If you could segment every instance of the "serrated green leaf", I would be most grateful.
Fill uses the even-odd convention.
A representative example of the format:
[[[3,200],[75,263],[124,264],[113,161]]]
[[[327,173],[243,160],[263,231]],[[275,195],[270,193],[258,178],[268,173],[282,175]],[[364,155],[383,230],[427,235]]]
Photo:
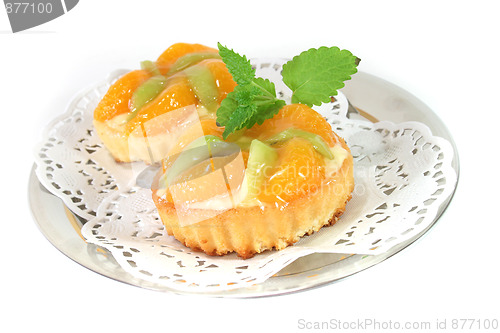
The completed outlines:
[[[230,49],[218,43],[219,54],[226,65],[235,82],[239,85],[244,85],[248,84],[252,81],[255,76],[255,69],[253,69],[251,64],[249,60],[244,55],[242,56]]]
[[[252,81],[253,85],[259,88],[261,92],[261,95],[266,95],[270,97],[276,97],[276,91],[274,83],[272,82],[268,79],[257,77]]]
[[[233,112],[237,107],[238,103],[235,99],[235,95],[237,94],[233,91],[228,94],[225,99],[223,99],[218,109],[217,108],[216,116],[217,116],[216,120],[219,126],[225,126],[228,122]]]
[[[337,90],[344,87],[344,81],[349,80],[352,74],[357,72],[356,64],[357,58],[350,52],[346,50],[341,50],[337,47],[321,47],[318,49],[310,49],[295,57],[284,65],[282,73],[283,81],[292,91],[292,103],[301,103],[309,106],[321,104],[330,101],[330,96],[337,95]]]
[[[260,94],[260,90],[256,87],[251,85],[246,85],[244,86],[237,86],[235,89],[236,93],[235,98],[239,105],[246,105],[251,104],[254,102],[255,96],[259,95]]]
[[[223,137],[225,140],[228,136],[230,134],[245,127],[245,125],[250,118],[255,114],[257,110],[257,106],[254,104],[250,104],[248,105],[238,105],[236,109],[233,112],[229,120],[225,126],[225,129],[223,133]]]
[[[265,120],[273,117],[285,104],[285,102],[276,98],[275,86],[271,81],[261,78],[254,78],[250,84],[244,85],[237,85],[233,91],[223,100],[220,107],[217,112],[217,122],[222,126],[226,126],[222,137],[226,138],[232,133],[244,128],[250,128],[257,123],[262,124]]]
[[[281,108],[282,108],[286,105],[285,101],[277,99],[273,102],[260,106],[258,111],[245,125],[246,128],[250,128],[256,124],[261,125],[265,120],[273,118],[273,116],[277,114]]]

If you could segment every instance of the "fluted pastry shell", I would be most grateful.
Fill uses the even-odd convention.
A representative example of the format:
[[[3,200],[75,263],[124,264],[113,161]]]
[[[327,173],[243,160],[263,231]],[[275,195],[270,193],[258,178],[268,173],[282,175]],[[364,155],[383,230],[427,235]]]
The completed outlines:
[[[156,117],[151,120],[129,132],[123,117],[128,115],[120,115],[111,120],[105,121],[93,120],[94,127],[99,137],[113,157],[118,162],[126,162],[143,161],[149,164],[159,161],[167,156],[177,140],[185,128],[195,123],[199,122],[197,107],[193,105],[177,109]]]

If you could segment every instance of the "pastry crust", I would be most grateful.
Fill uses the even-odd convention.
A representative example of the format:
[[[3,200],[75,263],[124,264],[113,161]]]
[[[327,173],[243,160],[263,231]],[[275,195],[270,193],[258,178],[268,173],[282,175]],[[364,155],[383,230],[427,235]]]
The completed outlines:
[[[116,124],[112,121],[101,121],[94,119],[93,124],[100,139],[117,162],[126,162],[143,161],[148,164],[151,164],[159,161],[167,156],[179,137],[186,128],[199,121],[196,105],[192,105],[161,115],[147,122],[145,126],[140,126],[129,132],[127,128],[126,124]]]
[[[353,160],[348,147],[343,140],[340,140],[343,148],[349,152],[341,167],[314,192],[307,193],[290,202],[286,206],[280,207],[269,204],[265,206],[238,207],[227,210],[213,217],[195,224],[180,226],[174,204],[160,197],[153,190],[153,198],[167,232],[188,247],[196,251],[202,251],[209,255],[223,255],[234,251],[241,257],[246,259],[264,251],[273,249],[280,250],[298,241],[302,236],[311,234],[324,226],[333,225],[343,213],[354,189],[353,168]],[[196,208],[190,212],[196,214]]]
[[[132,161],[129,155],[129,151],[128,136],[127,136],[124,128],[117,129],[110,126],[105,122],[99,121],[94,119],[93,124],[96,131],[99,137],[103,143],[117,162],[130,162]]]
[[[162,134],[144,136],[139,129],[135,130],[131,133],[127,133],[125,126],[115,127],[110,126],[105,122],[94,120],[94,126],[101,140],[107,148],[113,157],[118,162],[126,162],[143,161],[148,164],[156,162],[167,156],[169,151],[172,147],[177,137],[174,133],[170,133],[166,132]]]

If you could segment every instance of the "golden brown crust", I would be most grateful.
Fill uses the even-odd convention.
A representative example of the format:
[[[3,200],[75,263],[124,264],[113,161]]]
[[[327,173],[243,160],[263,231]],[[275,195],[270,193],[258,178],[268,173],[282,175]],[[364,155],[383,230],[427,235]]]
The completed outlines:
[[[354,186],[352,157],[350,153],[343,163],[342,167],[316,191],[308,193],[291,202],[285,207],[266,205],[264,209],[259,206],[233,208],[223,212],[216,216],[195,224],[184,226],[179,225],[176,209],[172,203],[160,198],[153,192],[153,199],[158,209],[161,218],[169,235],[172,235],[182,243],[196,251],[202,251],[210,255],[223,255],[234,251],[241,257],[245,259],[263,251],[273,249],[280,250],[298,241],[302,236],[311,234],[324,226],[333,225],[343,213],[347,202],[350,200]],[[342,139],[342,146],[349,151]],[[190,211],[196,215],[197,209]]]
[[[162,130],[164,131],[155,131],[159,133],[146,133],[145,136],[139,127],[129,133],[125,124],[122,125],[112,126],[109,121],[105,122],[98,121],[94,119],[93,123],[99,137],[113,157],[118,162],[126,162],[143,161],[149,164],[159,161],[169,154],[168,153],[176,140],[178,133],[174,131]],[[154,119],[160,126],[166,123],[167,117],[158,117]],[[148,130],[155,129],[151,126],[155,122],[150,120]]]
[[[99,137],[103,143],[117,162],[132,162],[129,155],[129,149],[128,136],[125,131],[125,126],[114,128],[110,126],[106,122],[99,121],[94,119],[93,123],[97,133]]]

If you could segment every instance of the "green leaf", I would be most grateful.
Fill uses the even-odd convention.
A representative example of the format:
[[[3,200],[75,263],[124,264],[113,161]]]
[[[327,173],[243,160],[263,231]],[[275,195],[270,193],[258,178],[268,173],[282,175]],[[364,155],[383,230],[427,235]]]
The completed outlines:
[[[245,124],[245,128],[250,128],[256,124],[256,123],[260,125],[267,119],[271,118],[278,113],[281,108],[286,105],[285,101],[276,98],[276,91],[274,83],[267,79],[259,78],[255,78],[251,83],[257,88],[260,93],[254,96],[254,103],[258,106],[258,110]]]
[[[239,85],[244,85],[248,84],[252,81],[255,76],[255,69],[253,69],[251,64],[249,60],[244,56],[242,56],[230,49],[218,43],[219,54],[232,76],[235,82]]]
[[[253,103],[256,96],[258,96],[261,92],[258,87],[251,85],[246,85],[244,86],[239,86],[235,89],[236,93],[235,98],[239,105],[245,106]]]
[[[233,112],[237,107],[238,103],[235,98],[236,92],[233,91],[227,95],[225,99],[223,99],[216,113],[218,126],[225,126],[228,122]]]
[[[240,86],[236,86],[235,90],[229,94],[223,101],[217,112],[217,123],[222,126],[226,126],[222,137],[226,138],[232,133],[244,128],[250,128],[257,123],[261,124],[267,119],[271,118],[285,105],[284,101],[275,98],[274,84],[268,80],[260,79],[253,80],[251,84]]]
[[[349,80],[352,74],[356,73],[357,58],[350,52],[346,50],[341,50],[337,47],[321,47],[318,49],[310,49],[295,57],[284,65],[282,73],[283,81],[292,91],[292,103],[301,103],[309,106],[321,104],[330,101],[330,96],[337,95],[337,90],[344,87],[344,81]]]
[[[230,134],[245,128],[250,128],[256,124],[262,124],[265,120],[273,117],[285,105],[284,101],[277,98],[275,85],[267,79],[255,78],[255,71],[246,57],[242,56],[219,43],[218,46],[220,55],[237,84],[233,92],[229,93],[222,102],[217,112],[217,123],[221,126],[226,126],[222,137],[227,138]],[[350,79],[351,75],[357,72],[356,66],[359,60],[348,51],[333,47],[322,47],[318,49],[311,49],[295,57],[283,66],[282,74],[284,83],[293,91],[292,98],[292,103],[301,103],[311,106],[330,101],[330,96],[336,95],[338,90],[344,86],[344,81]]]
[[[248,105],[238,105],[231,115],[230,119],[225,126],[225,129],[223,133],[223,137],[225,140],[228,136],[230,134],[245,127],[250,118],[255,114],[257,110],[257,106],[254,104],[250,104]]]
[[[268,79],[257,77],[252,82],[252,84],[256,87],[260,89],[261,95],[263,95],[271,97],[276,97],[276,91],[274,83],[272,82]]]
[[[222,102],[216,114],[217,116],[217,123],[221,126],[226,126],[231,118],[242,117],[237,112],[233,117],[233,113],[240,107],[246,106],[253,103],[255,93],[259,92],[253,87],[248,85],[244,86],[239,86],[238,84],[232,92],[230,92]]]
[[[285,106],[286,102],[282,100],[277,99],[272,102],[261,106],[258,113],[251,118],[251,122],[247,122],[245,125],[246,128],[250,128],[255,125],[255,123],[261,125],[265,120],[270,119],[279,112],[279,110]]]

